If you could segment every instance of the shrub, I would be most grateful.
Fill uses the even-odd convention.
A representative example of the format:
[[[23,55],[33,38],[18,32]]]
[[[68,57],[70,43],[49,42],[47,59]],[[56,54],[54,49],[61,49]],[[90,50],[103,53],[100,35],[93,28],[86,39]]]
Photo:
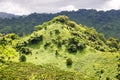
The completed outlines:
[[[120,80],[120,74],[117,74],[116,77],[118,80]]]
[[[78,43],[77,48],[78,50],[82,50],[86,47],[85,43]]]
[[[62,23],[66,23],[67,22],[69,18],[66,16],[61,15],[61,16],[56,17],[52,20],[54,21]]]
[[[35,30],[38,31],[38,30],[42,30],[43,27],[41,25],[39,26],[35,26]]]
[[[104,70],[101,70],[100,73],[103,74],[104,72]]]
[[[62,44],[65,45],[63,44],[67,44],[68,40],[62,40]]]
[[[47,30],[47,27],[44,27],[45,30]]]
[[[50,30],[50,36],[52,36],[52,32]]]
[[[77,46],[75,44],[71,44],[69,45],[68,46],[68,50],[70,53],[77,52]]]
[[[106,80],[112,80],[108,77],[106,77]]]
[[[77,38],[70,38],[69,40],[69,44],[73,44],[77,45],[79,43],[79,39]]]
[[[52,38],[52,43],[57,44],[57,41],[53,39]]]
[[[94,41],[92,42],[96,41],[96,37],[94,35],[90,35],[89,38],[89,40]]]
[[[56,29],[55,32],[56,35],[61,33],[60,32],[60,31]]]
[[[110,48],[109,52],[116,52],[118,50],[115,48]]]
[[[66,65],[69,66],[71,66],[73,62],[71,58],[68,58],[66,61]]]
[[[115,49],[119,50],[119,41],[118,40],[113,38],[109,38],[107,42],[107,45],[111,48],[117,48]]]
[[[37,57],[34,58],[37,59]]]
[[[20,42],[16,42],[18,43],[14,46],[18,49],[16,50],[20,50],[22,46],[23,48],[25,46],[29,43],[25,41],[18,41]]]
[[[32,53],[30,49],[27,47],[23,47],[20,49],[20,53],[21,51],[22,53],[27,55]]]
[[[49,46],[50,46],[51,43],[50,42],[46,42],[44,46],[44,50],[45,49]]]
[[[95,45],[95,49],[100,51],[104,52],[108,49],[104,47],[99,45]]]
[[[62,45],[62,43],[60,42],[59,43],[58,41],[57,46],[59,49]]]
[[[9,34],[8,35],[7,33],[6,38],[9,38],[13,40],[20,38],[19,37],[17,34],[13,33]]]
[[[4,60],[0,58],[0,63],[5,63],[5,61]]]
[[[103,52],[105,52],[106,51],[104,47],[101,47],[99,50]]]
[[[40,42],[38,41],[43,41],[43,35],[38,36],[32,37],[28,40],[30,42],[28,43],[34,44]]]
[[[5,45],[7,44],[7,40],[6,42],[5,37],[0,37],[0,44]]]
[[[26,61],[26,57],[27,56],[24,55],[20,56],[20,60],[19,58],[20,62],[25,62]]]
[[[73,28],[76,27],[76,23],[72,21],[68,21],[67,25]]]
[[[55,54],[56,56],[57,58],[59,54],[57,50],[56,50]]]

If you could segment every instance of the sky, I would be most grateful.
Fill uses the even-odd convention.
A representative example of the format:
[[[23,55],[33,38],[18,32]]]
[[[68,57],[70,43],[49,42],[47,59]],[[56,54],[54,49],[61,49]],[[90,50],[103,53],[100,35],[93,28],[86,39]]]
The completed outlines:
[[[106,10],[116,9],[116,10],[120,9],[120,0],[0,0],[0,12],[5,12],[14,14],[19,15],[25,15],[36,12],[37,13],[54,13],[62,11],[73,11],[71,10],[77,11],[79,9],[94,9],[107,11]]]

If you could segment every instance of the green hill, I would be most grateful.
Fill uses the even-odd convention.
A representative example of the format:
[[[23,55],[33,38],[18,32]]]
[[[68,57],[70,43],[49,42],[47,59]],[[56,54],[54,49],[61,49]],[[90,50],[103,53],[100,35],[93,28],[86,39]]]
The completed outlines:
[[[26,80],[24,79],[35,80],[45,80],[43,79],[52,80],[112,80],[110,79],[115,80],[120,79],[119,69],[120,49],[120,43],[117,39],[111,38],[107,40],[105,39],[103,34],[98,33],[95,29],[80,25],[72,21],[66,16],[58,16],[49,21],[44,23],[41,25],[36,26],[36,31],[35,31],[30,35],[19,37],[15,34],[0,35],[0,43],[1,41],[0,48],[1,48],[0,53],[0,66],[1,64],[0,71],[0,79],[6,79],[11,80],[15,79],[22,80],[20,79]]]

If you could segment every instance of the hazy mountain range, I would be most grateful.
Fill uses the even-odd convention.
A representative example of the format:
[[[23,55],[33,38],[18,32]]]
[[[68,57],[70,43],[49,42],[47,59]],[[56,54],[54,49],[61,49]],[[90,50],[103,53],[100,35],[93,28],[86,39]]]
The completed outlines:
[[[120,39],[120,10],[101,11],[97,11],[92,9],[88,10],[84,9],[81,9],[77,11],[65,11],[58,13],[53,14],[41,13],[35,13],[28,15],[24,16],[20,16],[16,18],[16,16],[11,14],[3,14],[6,16],[3,16],[10,19],[0,19],[0,32],[3,33],[9,33],[13,32],[18,34],[21,35],[24,33],[27,34],[31,33],[34,29],[34,25],[35,26],[51,19],[56,16],[61,15],[65,15],[69,17],[70,19],[75,21],[79,24],[85,25],[90,27],[94,27],[98,32],[104,33],[106,37],[111,37],[109,36],[114,37]],[[11,18],[11,16],[13,17],[15,18]]]
[[[17,15],[11,14],[10,13],[0,12],[0,18],[2,19],[6,19],[4,18],[10,19],[14,17],[19,17]]]

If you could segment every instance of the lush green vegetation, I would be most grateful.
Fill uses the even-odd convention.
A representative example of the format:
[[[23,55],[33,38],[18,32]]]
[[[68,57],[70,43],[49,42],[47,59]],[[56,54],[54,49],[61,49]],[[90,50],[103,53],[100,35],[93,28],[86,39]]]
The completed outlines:
[[[32,33],[34,29],[34,26],[36,26],[43,23],[44,22],[49,20],[56,16],[61,15],[65,15],[69,17],[70,17],[71,20],[73,20],[78,23],[84,25],[91,27],[93,27],[98,31],[105,34],[105,37],[114,37],[120,40],[120,26],[119,28],[120,22],[120,18],[119,13],[120,15],[120,10],[101,11],[92,10],[92,9],[90,10],[82,9],[77,11],[73,11],[67,12],[69,11],[64,11],[59,13],[53,14],[40,14],[34,13],[30,15],[26,16],[22,16],[10,19],[0,19],[0,33],[9,33],[13,32],[18,34],[21,35]]]
[[[34,32],[30,35],[20,37],[15,34],[8,34],[6,35],[0,34],[0,79],[5,79],[12,80],[16,79],[21,80],[21,79],[36,80],[34,79],[41,80],[47,79],[50,80],[115,80],[120,79],[119,71],[120,65],[119,67],[120,55],[120,43],[117,39],[113,38],[106,39],[103,34],[98,33],[94,28],[89,28],[85,26],[81,25],[79,25],[76,23],[72,21],[66,16],[58,16],[49,21],[35,27],[36,28]]]
[[[48,64],[46,65],[39,65],[39,66],[31,64],[32,63],[6,63],[4,68],[1,70],[0,71],[0,79],[5,80],[46,80],[44,79],[49,80],[77,80],[81,79],[81,76],[76,72],[70,72],[62,70],[60,70],[54,66]]]

